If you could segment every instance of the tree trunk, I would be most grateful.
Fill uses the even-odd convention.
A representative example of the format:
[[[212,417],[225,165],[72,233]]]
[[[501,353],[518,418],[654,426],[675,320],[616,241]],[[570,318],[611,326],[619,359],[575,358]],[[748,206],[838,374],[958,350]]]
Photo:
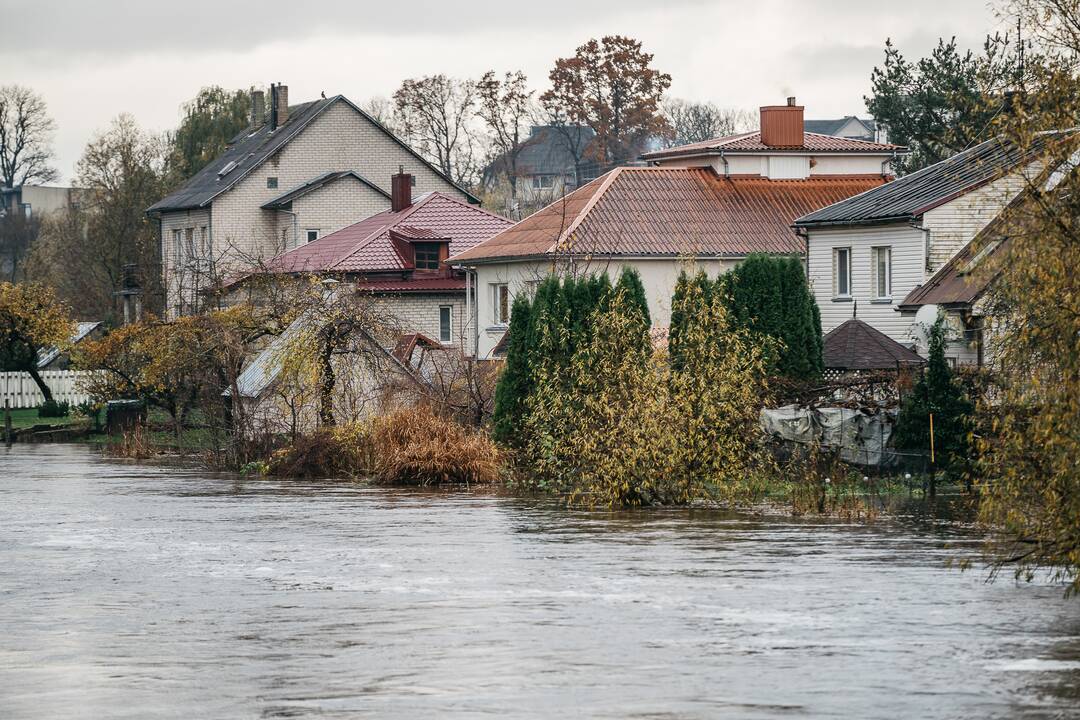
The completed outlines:
[[[45,402],[51,402],[53,399],[53,395],[50,388],[45,383],[39,374],[35,366],[31,365],[27,370],[44,397]]]
[[[332,365],[332,353],[330,349],[326,349],[320,359],[320,405],[319,416],[321,424],[328,426],[335,425],[333,410],[333,400],[335,377]]]

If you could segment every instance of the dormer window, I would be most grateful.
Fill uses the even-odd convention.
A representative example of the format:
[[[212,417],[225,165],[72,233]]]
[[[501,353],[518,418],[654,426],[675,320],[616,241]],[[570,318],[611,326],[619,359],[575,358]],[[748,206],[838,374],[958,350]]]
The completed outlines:
[[[414,243],[414,250],[415,254],[414,265],[417,270],[438,270],[440,266],[440,243]]]

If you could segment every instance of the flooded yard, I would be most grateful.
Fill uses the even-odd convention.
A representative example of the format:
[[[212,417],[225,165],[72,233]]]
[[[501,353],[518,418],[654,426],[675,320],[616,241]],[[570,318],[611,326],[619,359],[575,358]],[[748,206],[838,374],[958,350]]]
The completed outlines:
[[[989,585],[981,568],[963,573],[944,567],[947,560],[976,552],[979,539],[955,529],[899,520],[862,525],[833,521],[754,517],[702,511],[573,513],[549,502],[470,492],[422,492],[343,484],[251,479],[105,460],[83,446],[17,446],[0,452],[0,716],[7,718],[525,717],[758,718],[1063,718],[1080,717],[1080,601],[1063,599],[1060,586],[1014,583],[1009,576]]]

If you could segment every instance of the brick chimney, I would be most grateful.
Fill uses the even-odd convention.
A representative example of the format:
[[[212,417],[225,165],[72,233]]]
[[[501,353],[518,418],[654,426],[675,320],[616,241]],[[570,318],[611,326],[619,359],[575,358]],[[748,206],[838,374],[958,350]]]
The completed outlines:
[[[404,172],[402,167],[399,165],[399,172],[391,177],[392,185],[391,200],[393,212],[399,212],[406,209],[412,205],[412,189],[413,175]]]
[[[271,131],[286,123],[289,114],[288,105],[288,87],[280,83],[278,84],[271,84],[270,114]]]
[[[261,90],[251,90],[251,124],[253,131],[258,129],[265,123],[265,93]]]
[[[796,97],[789,97],[785,106],[761,106],[760,111],[760,130],[762,143],[771,147],[801,147],[804,143],[803,133],[804,121],[804,107],[796,104]]]

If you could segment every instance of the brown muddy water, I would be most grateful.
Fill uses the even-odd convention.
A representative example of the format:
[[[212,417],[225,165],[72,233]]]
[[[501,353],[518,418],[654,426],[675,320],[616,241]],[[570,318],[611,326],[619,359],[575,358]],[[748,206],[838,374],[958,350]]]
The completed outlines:
[[[956,529],[900,520],[869,525],[688,511],[571,513],[549,502],[466,492],[417,492],[343,484],[236,479],[202,472],[105,460],[84,446],[18,446],[0,450],[0,718],[274,718],[278,717],[497,718],[1080,718],[1080,600],[1064,600],[1060,586],[985,581],[985,572],[946,569],[946,560],[975,553],[979,538]]]

